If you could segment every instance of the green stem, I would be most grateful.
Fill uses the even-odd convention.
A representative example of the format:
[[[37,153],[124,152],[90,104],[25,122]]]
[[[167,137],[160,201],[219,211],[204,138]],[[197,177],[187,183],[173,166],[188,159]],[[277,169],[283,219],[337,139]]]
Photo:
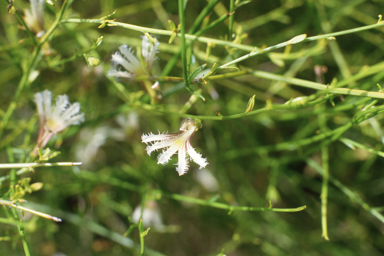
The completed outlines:
[[[66,23],[85,23],[102,24],[104,23],[108,26],[116,26],[144,33],[149,33],[161,35],[172,36],[173,31],[157,29],[149,28],[110,20],[106,21],[99,19],[87,19],[71,18],[60,21]],[[193,40],[204,43],[214,43],[217,45],[227,46],[239,49],[239,50],[250,51],[251,53],[246,55],[245,59],[240,59],[240,60],[233,63],[236,63],[242,60],[252,57],[261,53],[267,52],[265,49],[259,50],[253,46],[238,44],[222,40],[215,39],[204,37],[200,37],[195,35],[185,34],[185,38],[188,39]],[[349,34],[380,27],[384,26],[384,22],[381,23],[359,27],[357,28],[321,35],[306,38],[301,42],[313,41],[317,40],[336,36]],[[268,51],[287,46],[287,42],[284,42],[274,46],[268,47]],[[181,36],[179,33],[177,36]]]
[[[199,27],[203,21],[204,18],[210,13],[213,8],[220,0],[213,0],[208,3],[208,4],[202,11],[193,23],[190,29],[188,30],[188,34],[195,34]],[[178,61],[181,55],[181,49],[179,49],[174,55],[164,68],[161,74],[164,76],[168,75],[174,67]],[[204,33],[209,29],[205,28],[203,32],[199,33],[199,35],[203,34]],[[189,47],[192,45],[193,41],[192,40]]]
[[[188,90],[189,86],[188,79],[187,60],[186,51],[185,32],[184,12],[184,0],[178,0],[179,14],[180,29],[181,47],[182,66],[183,68],[183,78],[185,86]]]
[[[24,229],[21,218],[20,221],[18,225],[17,224],[18,232],[19,234],[21,239],[25,255],[30,256],[30,253],[28,244],[25,238]],[[16,173],[15,169],[11,169],[10,174],[10,180],[9,193],[11,198],[14,196],[14,192],[16,184]],[[7,148],[8,157],[11,162],[15,161],[14,160],[14,156],[12,150],[9,148]],[[18,220],[19,216],[15,208],[12,208],[11,211],[14,218],[14,219]],[[0,203],[1,205],[1,200]]]
[[[43,167],[62,166],[74,166],[83,164],[80,162],[58,162],[56,163],[16,163],[0,164],[0,169],[4,169],[21,168],[28,168]],[[28,169],[24,171],[26,172],[29,171]],[[18,171],[17,174],[20,174]]]
[[[384,216],[378,212],[375,208],[370,207],[359,195],[351,190],[345,186],[338,180],[332,177],[329,177],[330,182],[345,194],[351,201],[355,202],[361,206],[362,208],[370,213],[379,220],[383,223],[384,223]],[[313,160],[309,158],[307,160],[308,165],[309,165],[315,169],[319,174],[323,175],[323,169]]]
[[[297,212],[306,209],[306,206],[303,206],[295,208],[276,208],[256,207],[238,206],[234,206],[222,203],[217,202],[213,202],[196,198],[190,197],[185,196],[177,194],[166,193],[159,191],[157,191],[163,195],[175,200],[180,201],[187,202],[200,205],[227,210],[230,212],[237,211],[263,211],[284,212]]]
[[[21,16],[19,12],[16,9],[15,15],[19,21],[23,26],[27,33],[30,37],[32,40],[34,46],[38,45],[37,44],[37,42],[35,36],[28,27],[24,20]]]
[[[15,204],[9,201],[4,200],[0,199],[0,205],[6,205],[11,207],[14,208],[27,212],[29,212],[38,216],[48,219],[53,220],[57,222],[61,222],[62,221],[61,219],[48,214],[37,211],[21,206]]]
[[[278,81],[286,82],[287,83],[296,85],[317,90],[327,91],[328,93],[344,95],[351,95],[367,97],[382,99],[384,99],[384,93],[380,92],[367,91],[355,89],[343,88],[338,88],[341,82],[332,87],[327,86],[322,84],[301,79],[295,78],[286,77],[279,75],[274,74],[263,71],[253,71],[252,74],[257,77]]]
[[[62,166],[75,166],[83,164],[79,162],[58,162],[56,163],[24,163],[6,164],[2,164],[0,165],[0,169],[20,168],[23,168],[16,172],[16,175],[20,175],[31,171],[31,168],[38,167],[43,167]],[[0,184],[4,181],[11,178],[11,175],[7,175],[0,177]]]
[[[322,163],[323,173],[323,177],[321,193],[320,197],[321,199],[321,212],[322,232],[322,236],[325,240],[329,240],[328,234],[327,223],[327,206],[328,192],[329,170],[329,152],[328,145],[323,145],[321,148]],[[324,115],[320,115],[319,117],[320,127],[322,132],[325,132],[326,128],[326,120]]]
[[[383,151],[379,151],[372,148],[366,146],[354,141],[347,138],[340,138],[339,140],[343,142],[345,144],[349,146],[357,147],[365,150],[369,152],[377,155],[381,157],[384,157],[384,153]]]
[[[15,109],[22,92],[28,83],[28,80],[30,75],[37,65],[39,60],[39,57],[42,46],[48,39],[53,33],[59,24],[66,9],[68,1],[65,0],[58,15],[56,19],[48,31],[44,34],[32,53],[32,57],[27,69],[24,73],[19,83],[13,99],[4,115],[1,127],[0,128],[0,138],[1,138],[8,123]]]
[[[229,13],[230,17],[229,18],[228,35],[228,39],[230,42],[233,38],[233,32],[234,16],[233,14],[235,10],[235,0],[230,0],[230,6]]]
[[[102,181],[103,182],[111,185],[129,190],[138,192],[143,193],[152,193],[165,196],[178,201],[183,201],[201,205],[208,206],[215,208],[224,209],[230,211],[264,211],[287,212],[295,212],[304,210],[307,206],[303,206],[295,208],[275,208],[267,207],[269,208],[260,207],[234,206],[222,203],[214,202],[209,201],[196,198],[179,195],[180,194],[167,193],[160,190],[155,190],[155,189],[148,191],[148,187],[136,185],[105,175],[100,175],[84,171],[82,171],[77,175],[82,178],[98,182]]]

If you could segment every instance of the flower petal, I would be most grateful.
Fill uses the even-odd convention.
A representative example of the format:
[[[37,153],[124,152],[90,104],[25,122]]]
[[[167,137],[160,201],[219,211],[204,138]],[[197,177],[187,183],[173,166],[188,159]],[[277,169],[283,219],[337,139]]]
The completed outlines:
[[[188,140],[186,143],[187,152],[189,155],[192,161],[193,161],[199,165],[200,167],[200,169],[205,167],[208,163],[205,157],[204,159],[201,154],[197,153]]]
[[[120,77],[124,77],[130,79],[131,79],[135,77],[135,75],[126,71],[118,71],[115,69],[110,68],[112,69],[108,71],[107,76]]]
[[[186,146],[184,142],[183,145],[179,148],[178,155],[178,166],[176,169],[180,176],[186,173],[188,170],[189,169],[188,160],[186,156]]]
[[[113,55],[112,56],[112,61],[117,63],[121,65],[128,71],[132,73],[137,75],[138,72],[142,69],[140,61],[138,60],[136,56],[134,56],[130,48],[127,47],[127,45],[123,45],[119,47],[119,49],[121,53],[117,52]]]
[[[173,145],[168,148],[168,149],[163,151],[158,157],[158,164],[163,164],[163,165],[167,163],[170,159],[179,149],[180,148],[176,145]]]
[[[143,36],[142,45],[142,55],[145,60],[147,64],[147,68],[150,72],[152,66],[155,59],[155,55],[157,51],[159,44],[157,41],[154,46],[152,44],[147,37],[148,36]]]
[[[42,92],[44,108],[45,120],[46,120],[51,117],[51,110],[52,112],[51,101],[52,99],[51,92],[47,90],[45,90]]]
[[[148,145],[146,149],[146,150],[149,156],[151,153],[152,152],[162,148],[166,148],[172,146],[174,142],[174,140],[166,140],[162,141],[159,141],[151,145]]]
[[[143,134],[141,138],[143,143],[147,143],[157,141],[161,141],[173,139],[175,136],[175,134],[166,134],[168,133],[160,134],[156,134],[150,133],[147,135],[148,134]]]

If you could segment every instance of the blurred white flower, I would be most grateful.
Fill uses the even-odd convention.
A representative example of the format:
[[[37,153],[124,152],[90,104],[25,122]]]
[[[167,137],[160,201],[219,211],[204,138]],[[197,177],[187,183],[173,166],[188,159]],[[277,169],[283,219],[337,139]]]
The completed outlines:
[[[56,102],[56,106],[52,106],[51,102],[52,98],[51,92],[47,90],[34,94],[34,100],[36,104],[39,117],[40,125],[40,131],[38,141],[35,149],[39,148],[43,148],[52,136],[57,133],[63,130],[71,125],[79,124],[84,121],[84,113],[79,113],[80,109],[80,104],[77,102],[71,105],[68,100],[68,95],[61,95],[57,97]]]
[[[110,127],[102,126],[95,129],[86,128],[81,131],[79,135],[79,139],[76,143],[74,147],[75,152],[76,160],[81,161],[84,168],[90,167],[92,163],[96,160],[100,161],[102,154],[98,154],[100,147],[105,144],[106,140],[109,135]]]
[[[136,76],[142,75],[146,75],[151,74],[151,70],[159,44],[156,40],[153,46],[146,36],[143,36],[141,48],[141,55],[136,57],[133,53],[132,48],[128,48],[127,44],[119,47],[119,52],[115,52],[112,56],[111,64],[112,62],[111,68],[108,73],[108,76],[121,77],[132,79]],[[141,63],[139,59],[143,59],[146,63]],[[125,71],[120,70],[123,68]]]
[[[117,116],[115,120],[119,125],[121,127],[120,129],[116,129],[111,136],[117,140],[124,141],[127,137],[131,136],[135,136],[136,138],[136,134],[139,129],[139,117],[137,113],[133,111],[132,111],[127,114],[121,114]]]
[[[200,169],[195,172],[194,173],[194,178],[209,192],[214,192],[218,191],[219,187],[219,184],[217,180],[212,174],[211,172],[204,168],[205,169]]]
[[[190,140],[196,129],[196,125],[195,121],[190,118],[185,119],[180,128],[180,132],[172,134],[160,134],[156,135],[151,133],[147,135],[145,134],[142,135],[142,142],[148,145],[146,149],[148,154],[159,149],[164,148],[163,152],[159,154],[158,159],[158,164],[166,164],[170,159],[172,155],[178,152],[178,166],[176,169],[180,176],[184,174],[188,171],[189,166],[187,157],[187,153],[190,156],[191,160],[200,165],[200,168],[204,168],[208,163],[206,158],[202,158],[202,155],[196,152],[194,148],[191,145]]]
[[[44,17],[43,12],[44,10],[45,0],[30,0],[30,2],[31,10],[28,10],[28,9],[24,11],[25,17],[25,22],[29,29],[37,35],[35,36],[39,38],[45,33],[44,26]]]
[[[141,206],[137,206],[134,211],[132,215],[132,220],[137,224],[140,220],[140,216],[141,217],[143,222],[143,226],[148,227],[162,227],[163,225],[160,212],[158,205],[155,201],[152,200],[146,201],[142,216],[141,215]]]

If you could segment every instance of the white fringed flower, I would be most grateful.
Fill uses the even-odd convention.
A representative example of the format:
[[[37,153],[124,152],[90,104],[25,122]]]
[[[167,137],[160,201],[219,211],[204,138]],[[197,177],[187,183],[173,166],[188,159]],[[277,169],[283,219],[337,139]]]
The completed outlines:
[[[134,55],[132,49],[125,45],[119,46],[119,51],[114,53],[112,56],[111,64],[112,62],[111,68],[108,73],[108,76],[121,77],[132,79],[136,76],[143,75],[151,74],[151,70],[159,44],[157,41],[153,46],[145,35],[142,40],[141,48],[142,48],[141,54],[144,61],[146,62],[144,66],[140,61],[141,58]],[[121,70],[125,68],[125,71]]]
[[[189,166],[187,157],[187,153],[190,156],[191,160],[198,164],[200,168],[204,168],[208,163],[205,157],[204,159],[201,154],[197,153],[191,145],[190,140],[196,129],[196,125],[195,121],[188,117],[182,124],[180,128],[180,132],[172,134],[160,134],[156,135],[151,133],[147,135],[143,134],[141,138],[143,143],[145,143],[148,145],[146,149],[149,156],[153,151],[163,148],[167,148],[158,156],[158,164],[166,164],[175,153],[178,152],[178,166],[176,169],[180,176],[184,174],[188,171]]]
[[[56,102],[56,106],[52,106],[51,102],[52,98],[51,92],[47,90],[34,94],[34,100],[36,104],[39,117],[40,125],[40,131],[39,136],[35,150],[38,148],[43,148],[52,136],[57,133],[60,132],[71,125],[79,124],[84,121],[84,113],[79,113],[80,109],[80,104],[77,102],[73,104],[69,103],[67,95],[61,95],[57,97]]]

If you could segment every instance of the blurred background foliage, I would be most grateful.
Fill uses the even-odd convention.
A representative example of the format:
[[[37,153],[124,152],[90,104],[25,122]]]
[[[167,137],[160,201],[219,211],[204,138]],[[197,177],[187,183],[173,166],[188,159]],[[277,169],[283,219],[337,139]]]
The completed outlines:
[[[177,132],[182,120],[179,111],[192,96],[180,82],[164,81],[159,84],[165,98],[154,107],[149,105],[149,100],[139,82],[106,77],[112,55],[123,43],[135,48],[140,46],[143,33],[119,27],[98,28],[99,24],[65,22],[59,25],[43,48],[33,79],[25,87],[0,141],[0,162],[19,162],[33,149],[38,133],[38,122],[33,94],[48,88],[55,95],[67,94],[72,102],[79,101],[85,116],[85,122],[56,135],[47,146],[62,153],[51,162],[83,161],[83,166],[38,168],[17,178],[31,177],[31,183],[42,182],[44,188],[23,197],[29,202],[22,205],[63,218],[63,223],[57,223],[25,212],[23,218],[25,237],[32,255],[140,255],[140,239],[137,227],[128,232],[135,209],[144,204],[147,215],[143,215],[144,228],[152,227],[144,238],[147,255],[275,255],[380,255],[384,254],[383,217],[379,212],[383,209],[384,184],[382,156],[339,140],[323,145],[321,140],[301,146],[297,141],[346,125],[367,103],[357,96],[336,96],[333,100],[335,107],[329,101],[295,110],[270,111],[229,120],[202,120],[202,127],[192,138],[192,144],[210,163],[203,171],[193,162],[188,173],[180,177],[175,170],[176,156],[165,166],[156,164],[156,154],[147,155],[140,136],[145,132]],[[300,34],[312,36],[374,24],[384,8],[383,1],[307,0],[263,1],[255,0],[238,7],[234,14],[233,32],[238,36],[247,34],[242,44],[260,48],[284,42]],[[383,61],[383,27],[337,37],[336,41],[317,40],[290,46],[291,55],[281,49],[250,58],[238,64],[240,70],[251,69],[328,84],[335,78],[342,82],[363,69]],[[184,115],[215,116],[218,111],[224,116],[244,113],[250,96],[255,95],[254,110],[262,108],[269,104],[283,104],[294,98],[316,94],[315,90],[248,75],[219,79],[192,85],[193,90],[200,89],[206,100],[194,99]],[[179,25],[178,1],[144,0],[75,0],[69,7],[62,18],[98,19],[115,11],[116,21],[145,27],[170,30],[168,19]],[[0,84],[2,91],[0,115],[4,116],[14,97],[19,83],[33,52],[33,42],[15,15],[7,12],[8,1],[0,1]],[[342,136],[379,152],[383,148],[382,115],[377,115],[373,121],[360,123],[347,130]],[[248,52],[241,50],[213,44],[207,56],[207,44],[194,42],[191,71],[205,63],[222,65]],[[236,206],[268,207],[270,200],[275,208],[295,208],[306,204],[306,210],[291,213],[231,211],[191,203],[184,199],[174,200],[178,195],[214,201]],[[0,255],[25,255],[16,226],[2,223],[0,227]],[[181,46],[179,37],[168,45],[169,36],[150,34],[161,42],[152,73],[159,76]],[[322,170],[324,147],[329,153],[330,182],[328,186],[328,242],[322,237],[321,210]],[[377,92],[377,83],[382,84],[384,72],[380,70],[357,81],[353,80],[344,86]],[[195,0],[187,2],[185,13],[187,31],[209,1]],[[203,36],[228,41],[229,23],[228,18]],[[64,2],[59,0],[53,6],[46,4],[44,13],[45,29],[50,27]],[[229,11],[231,1],[219,1],[204,22],[208,24]],[[101,66],[89,67],[82,54],[102,35],[103,43],[85,55],[100,58]],[[14,0],[13,4],[22,17],[30,5],[27,0]],[[0,197],[8,200],[9,180],[1,180]],[[181,57],[168,75],[182,78]],[[7,206],[0,211],[0,217],[13,219]],[[318,76],[314,70],[316,65],[324,66],[328,71]],[[292,147],[277,148],[280,143],[291,143]],[[0,170],[0,178],[8,175],[10,170]],[[75,54],[81,55],[65,62]]]

